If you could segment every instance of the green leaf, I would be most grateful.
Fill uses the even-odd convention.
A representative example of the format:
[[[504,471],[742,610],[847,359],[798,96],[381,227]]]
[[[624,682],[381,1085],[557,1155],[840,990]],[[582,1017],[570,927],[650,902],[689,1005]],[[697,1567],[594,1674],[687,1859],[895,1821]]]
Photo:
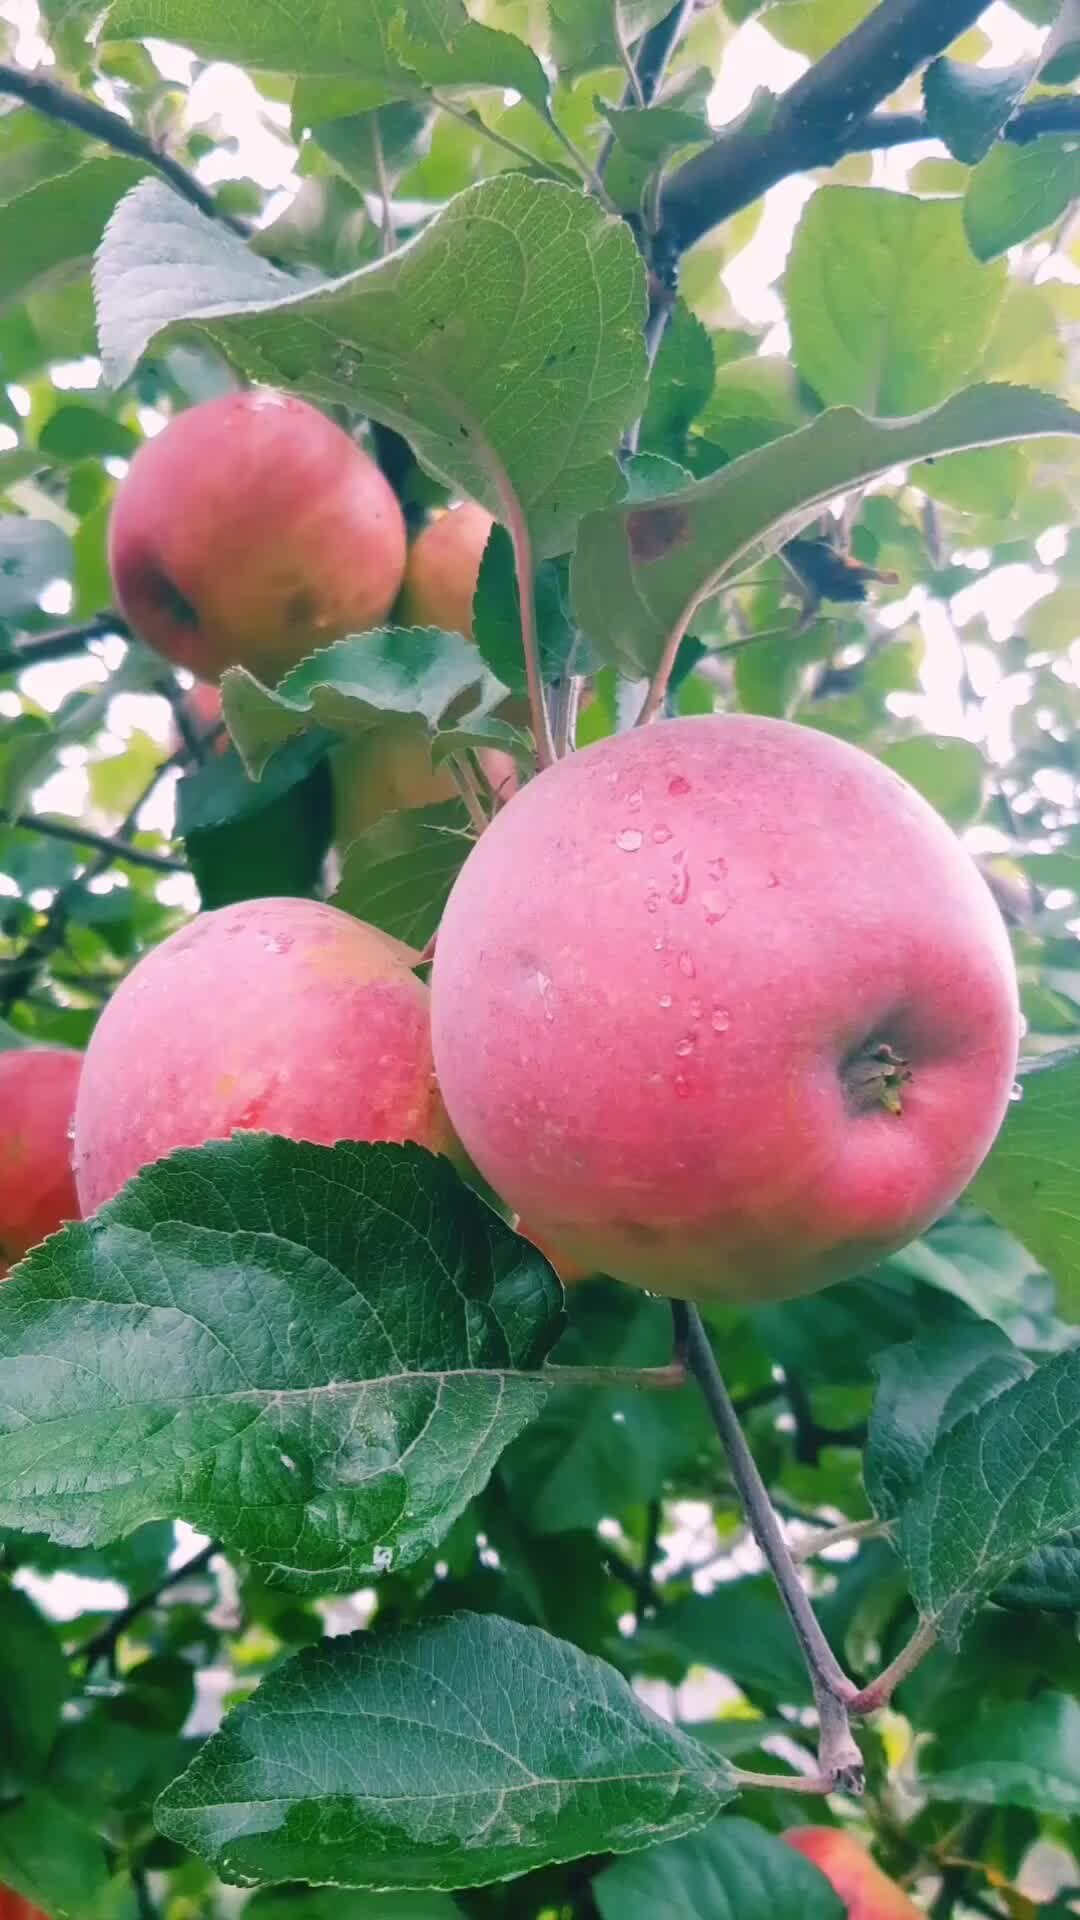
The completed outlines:
[[[1035,1551],[994,1595],[995,1604],[1021,1609],[1072,1614],[1080,1610],[1080,1530],[1074,1530],[1051,1545]]]
[[[139,445],[139,438],[131,428],[94,407],[71,402],[58,407],[45,423],[38,437],[38,445],[42,452],[62,461],[76,461],[88,458],[118,457],[129,460]]]
[[[926,200],[885,190],[830,186],[815,192],[800,218],[788,260],[785,288],[796,368],[826,405],[849,404],[883,417],[903,416],[940,404],[975,370],[1005,289],[1006,267],[985,268],[972,259],[959,206],[949,199]]]
[[[940,57],[931,63],[923,76],[923,91],[928,127],[934,136],[943,141],[955,158],[972,166],[984,158],[1022,100],[1034,76],[1037,63],[1027,60],[1011,66],[987,68]]]
[[[1000,1329],[990,1323],[964,1320],[952,1328],[882,1352],[874,1361],[879,1383],[873,1406],[863,1466],[866,1491],[877,1516],[893,1520],[916,1489],[937,1442],[966,1415],[1033,1371],[1033,1365]]]
[[[56,272],[70,273],[88,262],[118,201],[148,170],[140,163],[116,155],[89,159],[71,171],[46,180],[0,208],[0,305],[25,296]]]
[[[1080,150],[1075,139],[1048,134],[1029,144],[998,143],[971,173],[963,205],[963,225],[973,254],[979,261],[991,261],[1007,249],[1039,233],[1062,216],[1080,191]]]
[[[972,1613],[1035,1551],[1080,1525],[1080,1349],[1058,1355],[963,1419],[935,1446],[918,1488],[901,1515],[898,1540],[921,1616],[953,1647]]]
[[[1062,585],[1035,603],[1024,616],[1023,629],[1029,652],[1043,652],[1064,653],[1080,634],[1080,584]]]
[[[617,142],[636,158],[652,164],[660,162],[673,152],[689,145],[710,143],[715,137],[706,113],[681,107],[659,104],[642,108],[632,107],[621,108],[598,102]]]
[[[747,1819],[725,1816],[696,1834],[620,1862],[597,1877],[592,1887],[602,1920],[685,1920],[688,1915],[708,1916],[708,1920],[844,1920],[846,1909],[821,1872],[783,1841]]]
[[[1080,1320],[1080,1050],[1069,1050],[1060,1056],[1046,1058],[1021,1075],[1022,1098],[1011,1102],[1000,1134],[969,1190],[969,1197],[1017,1237],[1050,1272],[1057,1283],[1059,1312],[1072,1321]]]
[[[329,732],[356,740],[394,715],[396,726],[416,740],[427,741],[452,707],[457,713],[464,698],[479,713],[487,712],[505,690],[490,678],[475,646],[460,635],[431,628],[378,629],[342,640],[307,657],[271,691],[244,669],[228,669],[222,681],[223,708],[229,729],[252,776],[259,779],[273,754],[288,741],[313,731],[324,745]]]
[[[728,361],[720,368],[712,392],[697,424],[700,436],[722,459],[714,457],[711,463],[715,467],[804,425],[810,416],[790,361],[783,356],[752,355]]]
[[[708,332],[682,299],[676,302],[670,322],[662,340],[651,374],[646,408],[642,418],[638,444],[642,452],[656,454],[678,462],[685,460],[687,432],[708,401],[715,377],[714,351]]]
[[[329,1148],[240,1133],[229,1141],[178,1153],[146,1170],[87,1224],[68,1228],[31,1254],[0,1291],[0,1524],[31,1527],[75,1546],[109,1540],[157,1516],[182,1516],[285,1580],[326,1590],[414,1560],[434,1544],[486,1479],[504,1445],[542,1405],[548,1388],[523,1370],[538,1366],[558,1330],[558,1286],[545,1262],[462,1184],[448,1163],[417,1148],[342,1143]],[[96,1358],[92,1373],[77,1362],[90,1349]]]
[[[160,1831],[209,1859],[228,1884],[292,1878],[354,1886],[473,1887],[599,1851],[630,1852],[703,1824],[730,1798],[730,1769],[649,1711],[612,1668],[543,1632],[490,1616],[464,1615],[387,1635],[353,1635],[306,1650],[266,1679],[252,1702],[239,1708],[156,1805]]]
[[[483,660],[500,682],[512,692],[525,693],[527,684],[521,634],[520,605],[512,541],[504,527],[493,527],[482,558],[473,607],[475,643]],[[535,574],[534,601],[542,677],[546,684],[563,677],[568,670],[586,674],[592,662],[586,649],[581,646],[569,607],[568,562],[562,558],[542,562]]]
[[[0,205],[5,205],[56,174],[70,173],[84,154],[87,144],[85,135],[48,117],[28,105],[6,111],[0,118]]]
[[[315,888],[332,834],[332,801],[330,775],[325,759],[325,739],[310,734],[289,742],[271,759],[257,783],[249,778],[236,751],[210,754],[205,764],[185,776],[177,786],[176,833],[183,838],[204,908],[216,908],[238,900],[281,894],[309,895]]]
[[[593,70],[620,63],[614,25],[613,0],[548,0],[553,58],[559,68],[568,72]],[[623,43],[630,47],[643,32],[653,25],[671,9],[665,0],[619,0],[619,19]]]
[[[613,450],[644,402],[644,269],[628,229],[578,191],[511,173],[461,193],[414,243],[370,268],[298,293],[293,282],[157,182],[147,182],[118,208],[99,251],[95,275],[103,359],[112,381],[125,380],[148,344],[170,323],[196,325],[252,379],[299,388],[317,400],[360,408],[406,435],[426,468],[506,521],[526,514],[540,557],[567,549],[580,515],[615,498],[619,483]]]
[[[462,804],[453,802],[388,814],[354,838],[345,852],[339,884],[332,903],[422,951],[435,932],[454,881],[475,842]]]
[[[47,1912],[52,1920],[83,1920],[107,1885],[107,1870],[102,1842],[79,1815],[54,1796],[42,1789],[0,1810],[0,1882]]]
[[[957,738],[923,734],[889,745],[878,756],[920,792],[952,825],[959,827],[969,824],[981,812],[987,768],[979,750],[969,742]]]
[[[547,97],[543,70],[533,51],[514,36],[471,23],[462,0],[365,0],[358,6],[347,0],[323,0],[309,13],[264,6],[224,13],[209,0],[114,0],[105,28],[107,39],[155,37],[175,41],[210,60],[232,61],[243,66],[300,75],[361,76],[367,95],[356,104],[370,106],[419,92],[421,83],[515,87],[528,98]]]
[[[7,1799],[41,1776],[60,1723],[60,1716],[69,1691],[67,1664],[55,1632],[26,1595],[10,1587],[0,1588],[0,1788]]]
[[[582,524],[571,573],[576,616],[603,658],[631,677],[655,672],[668,633],[727,578],[734,576],[754,556],[781,545],[812,517],[812,510],[839,492],[903,463],[962,448],[1080,431],[1080,415],[1057,399],[1022,388],[989,385],[966,388],[936,409],[905,421],[877,421],[847,407],[828,410],[803,428],[742,456],[709,478],[648,504],[630,504],[591,514]]]
[[[243,1910],[250,1920],[461,1920],[461,1909],[452,1898],[444,1894],[419,1891],[377,1893],[366,1895],[342,1888],[306,1888],[298,1887],[264,1888],[255,1893]]]
[[[724,1674],[753,1698],[790,1706],[808,1705],[812,1697],[807,1675],[787,1614],[768,1575],[722,1582],[708,1595],[691,1594],[664,1607],[654,1620],[645,1622],[635,1637],[635,1649],[647,1668],[660,1656],[678,1661],[685,1668],[701,1664]]]
[[[34,610],[41,594],[52,581],[71,577],[72,551],[69,539],[54,522],[18,516],[0,516],[0,619],[14,619]]]
[[[987,1713],[975,1723],[933,1743],[920,1768],[919,1789],[933,1798],[979,1805],[1027,1808],[1037,1813],[1072,1816],[1080,1812],[1080,1703],[1064,1693],[1047,1692],[1032,1700],[1015,1702]]]

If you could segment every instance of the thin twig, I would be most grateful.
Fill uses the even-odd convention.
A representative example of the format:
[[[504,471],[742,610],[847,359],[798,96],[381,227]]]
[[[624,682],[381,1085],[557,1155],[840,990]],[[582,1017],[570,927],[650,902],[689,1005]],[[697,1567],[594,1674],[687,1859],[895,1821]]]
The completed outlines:
[[[371,115],[372,146],[377,186],[382,205],[382,217],[380,233],[382,255],[393,251],[396,244],[396,235],[389,182],[386,169],[378,111]]]
[[[75,1651],[73,1657],[85,1661],[88,1668],[96,1664],[99,1659],[110,1657],[120,1638],[142,1613],[157,1605],[164,1593],[204,1570],[215,1555],[221,1552],[220,1542],[212,1541],[187,1561],[169,1571],[159,1584],[148,1593],[136,1599],[114,1616],[104,1629]]]
[[[645,107],[646,102],[635,65],[624,37],[620,0],[612,0],[611,14],[613,35],[620,63],[626,75],[629,98],[627,104],[641,108]]]
[[[66,88],[37,71],[23,69],[8,63],[0,63],[0,94],[17,98],[49,119],[70,126],[147,165],[165,178],[186,200],[207,215],[222,222],[244,238],[252,231],[247,221],[221,211],[212,195],[188,169],[159,147],[119,113]]]
[[[574,748],[581,697],[586,677],[578,674],[567,674],[557,683],[553,723],[554,746],[557,758],[565,757]]]
[[[469,816],[470,820],[478,835],[483,833],[490,822],[483,806],[477,785],[463,756],[449,755],[445,764]]]
[[[850,1729],[847,1704],[856,1691],[829,1646],[803,1586],[716,1361],[697,1306],[676,1300],[672,1305],[677,1357],[683,1357],[700,1387],[722,1443],[748,1524],[773,1574],[796,1635],[811,1680],[819,1722],[819,1762],[823,1776],[833,1787],[860,1793],[863,1780],[862,1757]]]
[[[544,115],[544,122],[565,150],[588,187],[606,211],[618,217],[620,211],[607,192],[599,172],[579,150],[549,108]]]
[[[675,1390],[686,1386],[688,1378],[686,1367],[678,1360],[667,1365],[641,1368],[563,1366],[552,1364],[543,1366],[533,1377],[541,1379],[554,1386],[627,1389]]]
[[[189,870],[183,860],[119,842],[114,838],[85,828],[79,824],[29,812],[11,815],[0,812],[0,822],[21,829],[38,833],[45,837],[95,850],[107,856],[110,861],[122,862],[162,873],[185,873]]]
[[[125,639],[130,638],[130,629],[121,615],[105,612],[86,622],[56,629],[39,636],[26,638],[6,651],[0,650],[0,673],[19,672],[29,667],[73,656],[85,650],[88,643],[96,639],[114,636]]]
[[[697,605],[697,601],[691,601],[679,617],[666,638],[659,662],[650,684],[645,700],[635,722],[635,727],[650,725],[662,712],[671,676],[681,644],[686,634]]]
[[[528,526],[516,495],[508,486],[503,497],[503,520],[512,541],[519,606],[519,615],[532,729],[535,737],[538,769],[542,770],[555,763],[556,753],[544,694],[536,616],[533,554]]]
[[[542,169],[545,164],[542,158],[503,133],[490,127],[474,109],[461,108],[433,90],[430,96],[433,103],[438,109],[533,168]]]
[[[872,1681],[849,1700],[849,1711],[859,1716],[868,1715],[887,1705],[896,1689],[910,1675],[937,1643],[937,1634],[934,1627],[923,1621],[894,1660]]]
[[[877,1519],[866,1519],[861,1521],[847,1522],[819,1530],[798,1545],[792,1548],[792,1557],[798,1565],[814,1558],[833,1546],[889,1536],[890,1529],[888,1523]]]
[[[832,1778],[820,1773],[807,1775],[757,1772],[732,1767],[733,1785],[739,1790],[758,1789],[819,1796],[828,1795],[836,1789]]]
[[[695,0],[677,0],[677,4],[641,38],[634,64],[635,75],[643,106],[651,104],[660,86],[669,60],[694,9]],[[614,139],[610,125],[605,132],[597,155],[596,170],[600,178],[604,177]],[[634,103],[628,82],[620,102],[623,108]]]

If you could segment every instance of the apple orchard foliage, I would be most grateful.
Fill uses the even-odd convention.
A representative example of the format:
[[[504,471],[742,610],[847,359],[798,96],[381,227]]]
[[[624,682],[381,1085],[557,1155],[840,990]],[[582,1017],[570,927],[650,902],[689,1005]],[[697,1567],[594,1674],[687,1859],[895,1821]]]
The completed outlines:
[[[988,70],[978,4],[730,0],[669,13],[662,0],[329,1],[315,10],[183,0],[42,1],[39,26],[73,115],[10,76],[27,47],[0,30],[0,551],[0,1210],[37,1221],[11,1142],[32,1049],[84,1049],[105,1006],[119,1040],[104,1090],[122,1121],[172,1111],[178,1075],[257,1003],[225,965],[124,1025],[124,977],[203,908],[277,896],[324,900],[419,950],[431,940],[488,802],[534,769],[520,600],[528,582],[552,732],[583,746],[629,728],[653,684],[665,717],[731,713],[785,718],[859,746],[911,782],[977,855],[1009,927],[1026,1025],[1019,1089],[996,1144],[957,1206],[877,1269],[799,1299],[706,1307],[706,1327],[830,1647],[857,1687],[868,1686],[922,1627],[938,1637],[880,1715],[857,1720],[866,1797],[797,1793],[817,1765],[812,1687],[780,1600],[747,1535],[727,1463],[699,1393],[633,1383],[672,1352],[667,1303],[601,1278],[570,1288],[452,1164],[414,1146],[300,1142],[257,1132],[173,1154],[29,1255],[0,1296],[0,1915],[101,1920],[287,1920],[890,1920],[1069,1915],[1080,1878],[1080,943],[1078,466],[1075,27],[1051,0],[1017,0],[1034,56]],[[356,437],[393,488],[411,540],[451,500],[496,518],[470,607],[409,585],[405,618],[304,653],[285,675],[234,668],[222,688],[228,734],[120,618],[106,557],[110,510],[126,465],[161,420],[250,383],[298,394]],[[712,130],[706,100],[751,12],[760,88],[805,56],[816,109],[758,91],[742,124]],[[723,275],[764,230],[764,187],[795,174],[807,190],[782,270],[743,312]],[[827,90],[831,59],[848,90],[938,144],[890,146],[888,181]],[[271,994],[257,1005],[265,1040],[322,1082],[334,1042]],[[214,538],[212,444],[176,502],[175,552]],[[236,63],[228,114],[204,117],[215,61]],[[896,60],[871,86],[882,44],[844,37],[886,15]],[[242,587],[218,552],[209,573],[224,602]],[[315,532],[306,559],[333,569],[334,540]],[[116,1584],[42,1589],[57,1572]],[[860,835],[835,829],[837,876]]]

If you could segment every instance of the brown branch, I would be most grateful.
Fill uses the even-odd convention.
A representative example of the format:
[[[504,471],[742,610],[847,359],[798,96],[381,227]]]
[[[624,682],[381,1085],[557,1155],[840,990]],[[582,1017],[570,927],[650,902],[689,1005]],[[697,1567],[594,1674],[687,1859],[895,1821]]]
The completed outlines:
[[[220,1542],[212,1541],[188,1560],[168,1571],[161,1581],[148,1593],[133,1600],[97,1635],[75,1651],[73,1658],[85,1660],[89,1669],[101,1658],[110,1658],[120,1638],[142,1613],[157,1605],[166,1592],[206,1569],[214,1556],[221,1552]]]
[[[185,167],[138,130],[129,120],[98,102],[63,87],[40,72],[27,70],[9,63],[0,63],[0,94],[19,99],[53,121],[68,125],[108,145],[111,149],[141,161],[165,178],[186,200],[208,216],[218,219],[244,238],[252,231],[248,223],[219,209],[212,193]]]
[[[77,822],[57,819],[49,816],[26,812],[10,815],[0,812],[0,823],[97,851],[113,861],[123,862],[161,873],[183,873],[189,870],[183,860],[123,843],[109,836],[86,829]]]
[[[28,667],[70,657],[84,650],[91,640],[113,636],[125,639],[130,637],[130,628],[121,615],[104,611],[88,621],[51,630],[39,636],[26,638],[5,651],[0,649],[0,673],[19,672]]]
[[[736,128],[687,161],[668,179],[661,201],[662,229],[673,248],[679,252],[785,177],[832,163],[852,148],[852,139],[866,143],[868,118],[909,75],[941,53],[984,12],[986,0],[886,0],[832,48],[778,99],[769,125],[761,129]],[[909,123],[921,116],[896,116]]]

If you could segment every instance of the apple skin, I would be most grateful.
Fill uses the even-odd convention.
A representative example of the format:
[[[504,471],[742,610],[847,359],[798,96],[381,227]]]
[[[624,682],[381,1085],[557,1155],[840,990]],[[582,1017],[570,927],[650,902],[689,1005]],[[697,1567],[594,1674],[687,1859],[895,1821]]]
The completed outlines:
[[[434,1062],[452,1124],[485,1180],[560,1260],[675,1297],[754,1301],[783,1298],[856,1275],[920,1233],[958,1197],[988,1151],[1007,1107],[1019,1042],[1017,988],[1006,932],[977,868],[935,812],[892,770],[833,736],[769,718],[713,716],[666,721],[591,745],[536,777],[496,817],[458,875],[439,930],[432,980]],[[907,1068],[872,1056],[888,1046]]]
[[[252,900],[200,915],[143,957],[114,994],[89,1041],[75,1114],[74,1162],[80,1200],[86,1215],[102,1204],[143,1166],[176,1148],[227,1137],[235,1129],[262,1130],[327,1145],[340,1139],[412,1141],[441,1152],[454,1146],[432,1074],[428,990],[411,970],[419,956],[399,942],[328,905],[296,898]]]
[[[77,1219],[79,1210],[71,1164],[70,1129],[83,1058],[79,1053],[53,1047],[29,1047],[0,1052],[0,1279],[33,1246],[59,1228],[65,1220]]]
[[[397,623],[406,626],[432,626],[473,639],[473,601],[483,555],[494,517],[476,503],[467,502],[431,520],[409,547],[400,602],[396,614]]]
[[[781,1836],[785,1842],[813,1863],[830,1883],[846,1908],[847,1920],[925,1920],[923,1913],[899,1886],[881,1870],[858,1840],[845,1830],[823,1827],[787,1829]]]
[[[115,499],[109,526],[109,563],[119,605],[137,633],[163,656],[205,680],[217,681],[226,668],[239,663],[272,685],[305,655],[347,633],[365,630],[385,619],[399,591],[405,562],[406,529],[396,497],[376,464],[338,426],[299,398],[270,389],[255,389],[206,401],[176,416],[165,429],[139,449]]]
[[[13,1889],[0,1885],[0,1920],[49,1920],[49,1916]]]

